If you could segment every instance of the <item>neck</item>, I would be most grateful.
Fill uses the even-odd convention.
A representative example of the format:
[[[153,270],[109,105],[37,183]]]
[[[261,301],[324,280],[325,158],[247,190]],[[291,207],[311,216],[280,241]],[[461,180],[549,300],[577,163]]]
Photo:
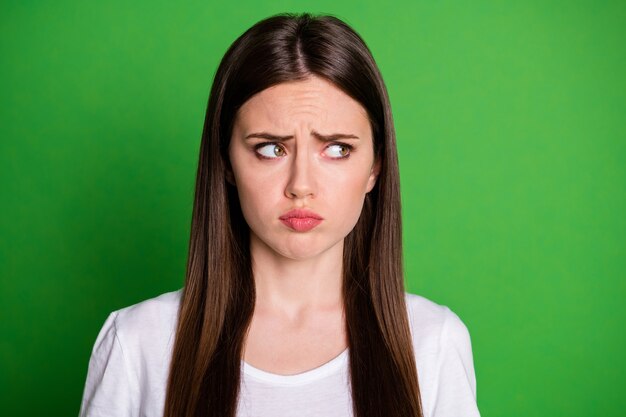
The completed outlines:
[[[279,312],[288,316],[296,316],[306,311],[339,308],[343,305],[342,286],[343,240],[325,251],[314,256],[303,259],[290,259],[277,253],[252,233],[250,244],[253,274],[255,283],[257,309],[268,310]]]

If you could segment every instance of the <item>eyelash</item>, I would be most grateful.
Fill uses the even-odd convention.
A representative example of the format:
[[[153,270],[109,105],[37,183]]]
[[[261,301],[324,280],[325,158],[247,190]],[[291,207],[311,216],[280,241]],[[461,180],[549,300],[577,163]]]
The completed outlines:
[[[274,158],[266,157],[258,153],[257,150],[263,147],[270,145],[274,145],[282,147],[282,145],[278,142],[262,142],[254,145],[254,149],[255,153],[259,158],[264,159],[272,160],[273,159],[277,159],[278,157]],[[348,158],[351,154],[355,146],[346,143],[338,142],[333,142],[326,147],[335,146],[341,146],[346,147],[349,151],[347,155],[340,157],[332,157],[331,159],[335,160],[344,159]]]

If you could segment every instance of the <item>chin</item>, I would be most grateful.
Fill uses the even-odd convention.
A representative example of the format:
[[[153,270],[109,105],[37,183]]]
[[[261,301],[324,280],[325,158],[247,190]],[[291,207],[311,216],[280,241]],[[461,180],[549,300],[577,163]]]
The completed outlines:
[[[304,242],[292,242],[292,244],[286,245],[282,244],[280,248],[277,247],[271,248],[277,253],[285,258],[297,261],[300,261],[317,257],[325,253],[325,252],[333,250],[341,241],[332,243],[328,242],[324,245],[320,245],[321,241],[316,243],[312,242],[308,243]]]
[[[263,247],[263,251],[268,251],[276,256],[295,261],[301,261],[317,257],[325,252],[331,250],[344,240],[338,236],[328,236],[324,237],[310,233],[296,234],[292,232],[288,232],[287,234],[281,233],[277,235],[261,237],[253,232],[252,240],[255,241]]]
[[[296,261],[300,261],[316,257],[324,250],[312,250],[309,248],[299,248],[294,250],[285,250],[277,251],[278,254],[285,258]]]

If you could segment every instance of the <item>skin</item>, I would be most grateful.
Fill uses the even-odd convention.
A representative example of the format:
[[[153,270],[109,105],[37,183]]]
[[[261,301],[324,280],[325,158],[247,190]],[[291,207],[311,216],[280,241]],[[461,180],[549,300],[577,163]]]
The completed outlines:
[[[345,237],[354,227],[361,213],[365,196],[374,187],[381,165],[374,157],[371,127],[365,108],[328,81],[314,76],[303,81],[284,83],[266,89],[249,99],[237,112],[229,148],[229,156],[232,169],[226,176],[237,188],[243,214],[250,228],[252,265],[257,297],[254,314],[244,348],[244,360],[257,368],[279,374],[295,374],[317,367],[341,353],[347,347],[341,294],[343,247]],[[320,225],[307,232],[296,232],[282,223],[279,217],[293,208],[308,208],[324,218]],[[328,141],[321,140],[315,133],[328,136],[337,133],[355,136]],[[290,138],[271,144],[274,140],[258,137],[258,133]]]

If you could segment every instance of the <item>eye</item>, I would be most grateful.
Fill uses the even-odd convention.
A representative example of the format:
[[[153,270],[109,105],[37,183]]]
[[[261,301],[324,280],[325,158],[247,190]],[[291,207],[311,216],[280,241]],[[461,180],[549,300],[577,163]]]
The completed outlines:
[[[336,143],[338,144],[333,144],[327,147],[327,150],[330,150],[330,156],[333,158],[337,159],[346,158],[350,155],[350,151],[354,148],[350,145],[341,143]]]
[[[285,152],[282,147],[275,143],[262,143],[255,146],[255,150],[261,157],[269,159],[274,159],[281,156],[284,156]]]

